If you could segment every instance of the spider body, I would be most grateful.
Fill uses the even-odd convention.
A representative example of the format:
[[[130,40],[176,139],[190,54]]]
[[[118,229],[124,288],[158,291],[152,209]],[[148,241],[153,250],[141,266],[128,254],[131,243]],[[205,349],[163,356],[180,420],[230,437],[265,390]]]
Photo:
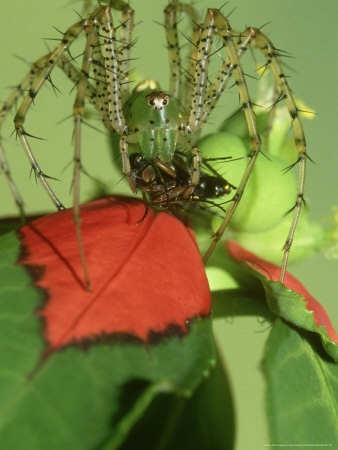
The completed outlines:
[[[104,126],[118,135],[122,170],[133,192],[139,187],[148,192],[153,203],[163,205],[178,202],[187,203],[227,193],[232,186],[218,190],[221,182],[215,175],[206,175],[201,168],[202,160],[197,143],[198,134],[209,118],[220,97],[225,93],[230,79],[238,91],[241,105],[247,126],[249,150],[246,169],[228,208],[224,221],[214,236],[204,259],[208,258],[227,227],[243,194],[261,147],[261,142],[251,99],[241,61],[248,48],[257,49],[266,60],[265,68],[270,68],[274,78],[275,104],[283,100],[289,110],[298,157],[290,167],[298,166],[298,187],[293,209],[293,219],[285,244],[280,278],[283,282],[290,249],[303,202],[306,155],[306,145],[302,125],[294,98],[280,63],[280,53],[258,28],[249,27],[242,32],[232,30],[229,22],[220,10],[211,8],[205,11],[203,21],[192,6],[179,1],[169,2],[164,11],[164,26],[168,50],[170,79],[168,92],[149,82],[142,83],[130,94],[129,90],[130,72],[130,52],[133,45],[134,10],[124,0],[108,0],[106,5],[100,5],[83,19],[70,26],[55,49],[35,62],[30,71],[8,98],[0,111],[0,127],[21,96],[24,97],[14,117],[15,129],[33,171],[57,209],[64,209],[63,205],[49,183],[49,178],[40,167],[31,146],[32,136],[25,130],[25,120],[34,100],[57,67],[70,79],[76,90],[73,112],[74,129],[73,212],[75,226],[84,273],[85,285],[90,286],[81,234],[80,215],[81,133],[85,106],[91,104],[99,115]],[[0,135],[0,162],[14,198],[23,216],[23,201],[9,169]],[[182,18],[186,19],[190,32],[188,37],[189,57],[183,61],[179,27]],[[85,35],[85,44],[80,65],[68,53],[80,35]],[[141,157],[135,168],[131,168],[130,146],[135,146]],[[209,61],[217,54],[221,56],[216,74],[209,72]],[[179,147],[184,156],[176,154]]]
[[[182,126],[183,110],[177,99],[162,91],[154,89],[144,89],[136,88],[123,107],[123,111],[128,129],[128,143],[138,143],[141,152],[148,161],[158,158],[163,161],[168,161],[172,160],[177,144],[179,132]]]

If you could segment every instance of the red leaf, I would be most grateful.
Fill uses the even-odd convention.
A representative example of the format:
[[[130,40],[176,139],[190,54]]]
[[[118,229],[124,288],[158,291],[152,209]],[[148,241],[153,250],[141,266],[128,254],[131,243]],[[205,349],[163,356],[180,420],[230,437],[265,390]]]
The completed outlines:
[[[103,334],[126,333],[147,341],[154,333],[163,333],[171,327],[182,333],[186,333],[188,320],[196,316],[207,316],[210,312],[210,293],[202,261],[192,231],[170,214],[149,209],[147,217],[138,224],[144,213],[144,203],[124,198],[106,198],[84,205],[81,209],[81,227],[92,291],[86,291],[83,286],[83,273],[71,210],[66,210],[41,218],[22,228],[20,234],[25,251],[20,264],[44,267],[44,275],[34,283],[48,292],[48,299],[39,313],[45,320],[45,336],[51,348],[61,347],[73,341],[96,338]]]
[[[338,336],[324,308],[307,290],[294,276],[287,272],[285,277],[284,284],[287,288],[291,289],[304,297],[303,300],[306,304],[306,309],[313,312],[314,319],[317,327],[324,326],[328,336],[333,342],[338,343]],[[252,268],[262,274],[267,278],[273,281],[279,281],[280,267],[259,257],[253,253],[245,249],[234,241],[227,241],[227,250],[231,257],[236,260],[245,263]]]

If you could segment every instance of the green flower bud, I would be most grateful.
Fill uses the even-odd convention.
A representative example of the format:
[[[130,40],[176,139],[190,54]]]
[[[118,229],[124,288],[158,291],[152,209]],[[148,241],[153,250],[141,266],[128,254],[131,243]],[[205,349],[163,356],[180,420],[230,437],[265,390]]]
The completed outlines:
[[[233,238],[245,248],[257,254],[261,257],[277,264],[280,264],[283,256],[282,247],[286,239],[292,220],[291,215],[286,218],[276,227],[261,233],[236,233]],[[310,256],[320,249],[322,245],[324,237],[324,230],[318,222],[310,222],[306,214],[300,216],[296,230],[289,258],[290,262],[306,258]]]
[[[297,190],[296,180],[292,171],[285,171],[286,163],[273,155],[260,153],[258,157],[245,189],[243,196],[230,223],[230,228],[238,232],[261,232],[272,228],[282,222],[284,214],[294,206]],[[202,139],[199,145],[203,158],[231,156],[232,159],[243,158],[235,161],[220,161],[214,164],[215,169],[232,184],[238,187],[248,162],[248,151],[243,141],[236,136],[226,133],[218,133]]]

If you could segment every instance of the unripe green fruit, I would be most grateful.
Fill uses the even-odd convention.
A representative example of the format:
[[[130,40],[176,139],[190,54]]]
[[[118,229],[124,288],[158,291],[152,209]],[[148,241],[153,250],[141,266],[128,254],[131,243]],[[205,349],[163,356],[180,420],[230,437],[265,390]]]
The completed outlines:
[[[243,196],[230,223],[230,227],[235,231],[248,232],[259,232],[267,230],[281,223],[284,214],[294,206],[296,198],[297,189],[296,180],[292,171],[285,172],[286,163],[273,155],[260,153],[257,158],[255,165],[245,188]],[[236,161],[221,161],[212,164],[216,170],[233,185],[239,186],[249,159],[244,156],[248,155],[248,149],[242,140],[236,136],[222,132],[205,137],[198,143],[203,158],[212,158],[230,156],[234,159],[245,157]]]

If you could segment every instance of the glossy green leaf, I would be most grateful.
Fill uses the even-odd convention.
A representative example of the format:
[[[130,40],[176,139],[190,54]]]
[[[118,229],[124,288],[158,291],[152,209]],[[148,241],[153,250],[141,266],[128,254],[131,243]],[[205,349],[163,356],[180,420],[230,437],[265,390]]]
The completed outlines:
[[[327,446],[331,448],[338,446],[338,366],[328,358],[310,333],[298,331],[278,318],[273,326],[266,348],[263,368],[267,383],[267,410],[271,441],[273,445],[297,446],[303,448],[310,446]]]

